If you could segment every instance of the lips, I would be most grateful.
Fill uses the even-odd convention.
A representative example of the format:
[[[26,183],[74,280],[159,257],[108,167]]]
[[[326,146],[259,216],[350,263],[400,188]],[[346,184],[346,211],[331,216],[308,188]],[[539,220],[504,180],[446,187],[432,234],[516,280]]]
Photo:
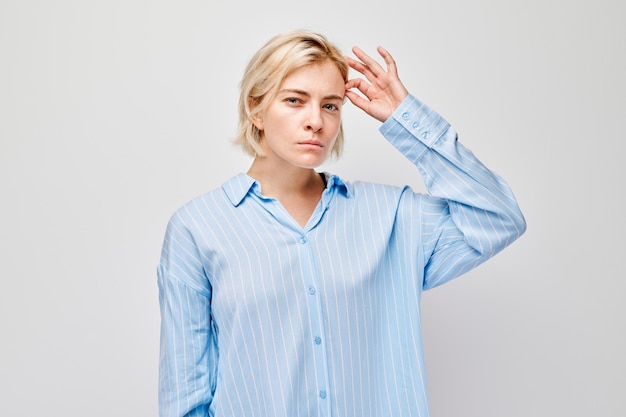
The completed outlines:
[[[303,145],[309,146],[324,147],[324,146],[320,141],[312,140],[306,140],[304,141],[298,142],[298,144]]]

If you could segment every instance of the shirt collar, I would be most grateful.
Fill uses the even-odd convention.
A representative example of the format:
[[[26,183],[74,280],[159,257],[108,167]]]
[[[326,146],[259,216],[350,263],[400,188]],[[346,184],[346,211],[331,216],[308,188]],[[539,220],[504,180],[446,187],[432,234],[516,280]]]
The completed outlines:
[[[326,176],[327,188],[328,189],[336,188],[338,192],[347,198],[352,198],[352,186],[348,183],[341,179],[339,176],[325,172],[322,174]]]
[[[228,198],[234,206],[238,206],[250,192],[255,185],[259,186],[256,181],[244,173],[241,173],[230,179],[222,185],[222,189]],[[351,198],[352,194],[351,186],[340,178],[338,176],[324,172],[324,174],[327,180],[327,190],[330,189],[336,188],[338,192],[347,198]]]

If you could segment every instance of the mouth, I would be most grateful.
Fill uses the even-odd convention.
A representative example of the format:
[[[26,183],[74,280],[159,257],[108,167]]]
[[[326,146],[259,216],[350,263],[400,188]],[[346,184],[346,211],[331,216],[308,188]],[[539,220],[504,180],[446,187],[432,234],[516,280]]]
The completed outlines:
[[[320,142],[315,140],[306,140],[304,141],[298,142],[299,145],[301,145],[313,147],[317,147],[321,148],[325,146]]]

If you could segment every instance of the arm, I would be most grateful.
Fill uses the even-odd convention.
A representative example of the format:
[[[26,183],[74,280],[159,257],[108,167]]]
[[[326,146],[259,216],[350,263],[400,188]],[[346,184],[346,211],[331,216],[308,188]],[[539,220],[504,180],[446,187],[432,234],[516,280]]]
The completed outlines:
[[[470,151],[457,141],[457,134],[441,116],[415,98],[409,95],[388,120],[380,128],[381,133],[419,169],[431,196],[417,198],[414,194],[407,194],[406,199],[414,199],[420,206],[421,227],[425,258],[424,288],[431,288],[466,272],[495,255],[515,240],[525,231],[526,225],[512,191],[503,179],[484,166]]]
[[[157,270],[161,316],[160,354],[159,373],[159,408],[161,417],[206,416],[214,393],[217,359],[217,346],[216,333],[212,327],[210,305],[211,289],[205,276],[194,239],[176,214],[168,225],[163,247],[160,265]]]
[[[350,91],[345,94],[357,106],[373,117],[384,122],[380,130],[390,142],[417,166],[432,197],[419,198],[410,194],[406,199],[415,199],[420,206],[420,212],[425,259],[424,288],[431,288],[465,272],[488,259],[510,244],[524,232],[526,227],[524,219],[509,187],[500,177],[489,170],[467,149],[457,141],[457,134],[441,116],[409,94],[398,78],[395,63],[389,53],[381,48],[377,49],[387,64],[387,71],[356,47],[354,52],[362,62],[348,59],[351,67],[366,76],[369,83],[362,80],[350,80],[345,88],[357,88],[366,98]]]

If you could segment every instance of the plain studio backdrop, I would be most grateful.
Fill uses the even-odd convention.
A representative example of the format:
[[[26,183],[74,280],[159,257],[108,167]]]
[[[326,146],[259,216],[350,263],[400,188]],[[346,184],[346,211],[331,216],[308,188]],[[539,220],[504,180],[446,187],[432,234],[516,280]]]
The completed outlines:
[[[249,167],[251,160],[230,143],[236,129],[238,83],[248,58],[272,35],[299,27],[322,31],[348,54],[354,44],[373,54],[380,43],[397,59],[400,76],[410,91],[440,112],[460,133],[460,141],[511,184],[529,224],[527,234],[497,257],[468,274],[423,295],[424,336],[432,415],[436,417],[471,416],[626,416],[626,302],[624,170],[626,103],[626,41],[624,1],[533,0],[312,2],[262,1],[233,2],[134,0],[84,1],[2,0],[0,12],[0,416],[156,416],[159,317],[156,272],[166,222],[177,207]],[[343,115],[347,141],[344,157],[321,168],[348,178],[402,185],[425,191],[418,172],[377,133],[379,124],[348,104]]]

